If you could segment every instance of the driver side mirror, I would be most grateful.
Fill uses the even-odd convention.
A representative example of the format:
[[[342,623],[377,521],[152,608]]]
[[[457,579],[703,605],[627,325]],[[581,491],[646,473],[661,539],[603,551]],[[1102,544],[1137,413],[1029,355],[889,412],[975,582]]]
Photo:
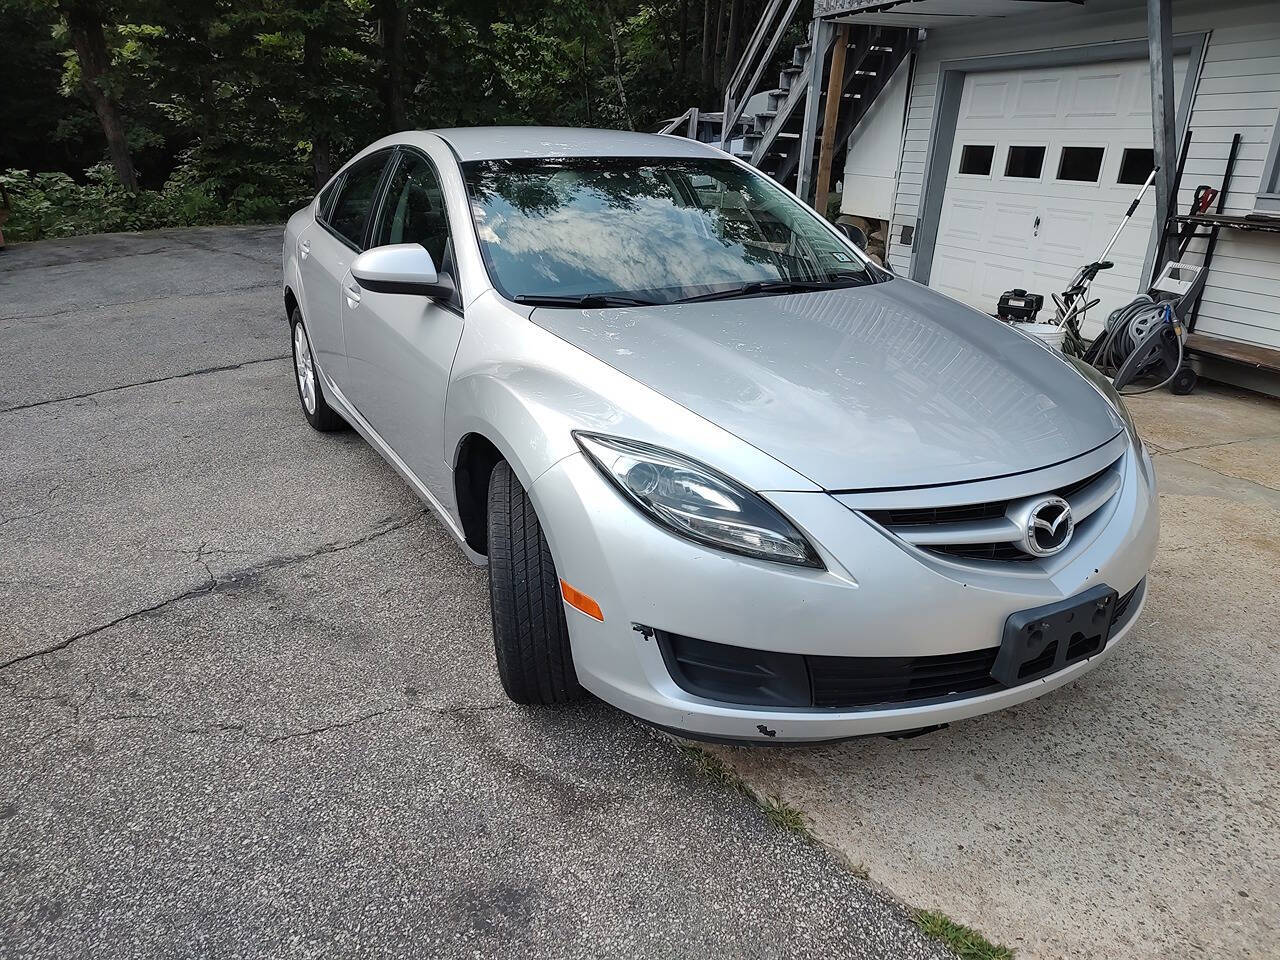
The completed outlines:
[[[351,264],[352,276],[360,287],[372,292],[426,296],[433,299],[447,300],[453,295],[454,285],[449,275],[439,275],[430,254],[420,243],[402,243],[372,248],[358,255]]]
[[[856,246],[865,252],[868,242],[867,235],[858,227],[852,223],[844,222],[835,222],[835,227],[840,232]]]

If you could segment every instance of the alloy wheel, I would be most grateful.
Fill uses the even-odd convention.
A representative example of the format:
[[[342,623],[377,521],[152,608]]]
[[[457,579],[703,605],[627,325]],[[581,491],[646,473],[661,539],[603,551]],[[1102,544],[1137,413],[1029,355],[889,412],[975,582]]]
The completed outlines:
[[[314,414],[316,410],[316,387],[315,372],[308,338],[302,324],[297,322],[294,327],[294,350],[295,368],[298,380],[300,394],[304,407],[309,414]]]

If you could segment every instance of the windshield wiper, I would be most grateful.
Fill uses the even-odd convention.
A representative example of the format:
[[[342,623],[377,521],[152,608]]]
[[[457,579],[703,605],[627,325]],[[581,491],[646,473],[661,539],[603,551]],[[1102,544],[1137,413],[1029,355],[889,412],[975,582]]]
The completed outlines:
[[[640,298],[610,294],[585,294],[567,296],[545,295],[516,295],[510,299],[525,305],[547,307],[580,308],[597,308],[621,306],[654,306],[656,301]]]
[[[783,280],[754,281],[724,290],[674,300],[670,303],[686,303],[708,301],[777,293],[795,293],[828,290],[863,285],[871,281],[866,276],[847,274],[831,280],[823,281]]]

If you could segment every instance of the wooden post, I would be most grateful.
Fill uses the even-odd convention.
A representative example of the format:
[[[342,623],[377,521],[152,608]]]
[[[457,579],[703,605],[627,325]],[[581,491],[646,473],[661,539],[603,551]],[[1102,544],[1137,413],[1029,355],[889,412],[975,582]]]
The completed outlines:
[[[843,79],[849,35],[849,24],[840,22],[836,32],[829,71],[815,194],[814,208],[825,217],[830,188],[835,135],[842,98]]]
[[[1177,158],[1175,129],[1176,113],[1174,98],[1171,0],[1147,0],[1147,18],[1152,97],[1152,120],[1154,151],[1154,161],[1158,168],[1155,184],[1156,230],[1163,228],[1177,203],[1172,191]],[[1171,235],[1162,249],[1156,251],[1153,275],[1157,274],[1171,254],[1172,240]]]

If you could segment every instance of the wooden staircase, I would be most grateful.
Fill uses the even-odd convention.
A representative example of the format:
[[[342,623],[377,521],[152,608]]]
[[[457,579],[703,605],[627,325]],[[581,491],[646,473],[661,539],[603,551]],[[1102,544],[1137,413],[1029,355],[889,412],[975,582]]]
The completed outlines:
[[[795,46],[777,75],[777,86],[767,90],[762,109],[742,113],[727,132],[723,127],[725,117],[734,117],[734,103],[743,104],[761,91],[745,86],[735,96],[727,96],[725,113],[689,112],[664,124],[660,131],[685,135],[697,131],[697,139],[717,140],[726,149],[782,182],[806,199],[811,199],[823,130],[831,56],[841,31],[818,21],[810,21],[806,39]],[[842,171],[850,137],[912,47],[916,33],[913,29],[854,24],[849,29],[834,141],[833,171]],[[778,40],[748,44],[748,55],[771,57]],[[735,73],[735,78],[762,74],[744,60]],[[788,27],[786,20],[772,27],[780,33]],[[806,143],[806,119],[811,130],[811,141]],[[810,90],[816,88],[816,99],[811,103]],[[820,37],[815,53],[814,33]],[[805,177],[797,176],[805,165]]]

